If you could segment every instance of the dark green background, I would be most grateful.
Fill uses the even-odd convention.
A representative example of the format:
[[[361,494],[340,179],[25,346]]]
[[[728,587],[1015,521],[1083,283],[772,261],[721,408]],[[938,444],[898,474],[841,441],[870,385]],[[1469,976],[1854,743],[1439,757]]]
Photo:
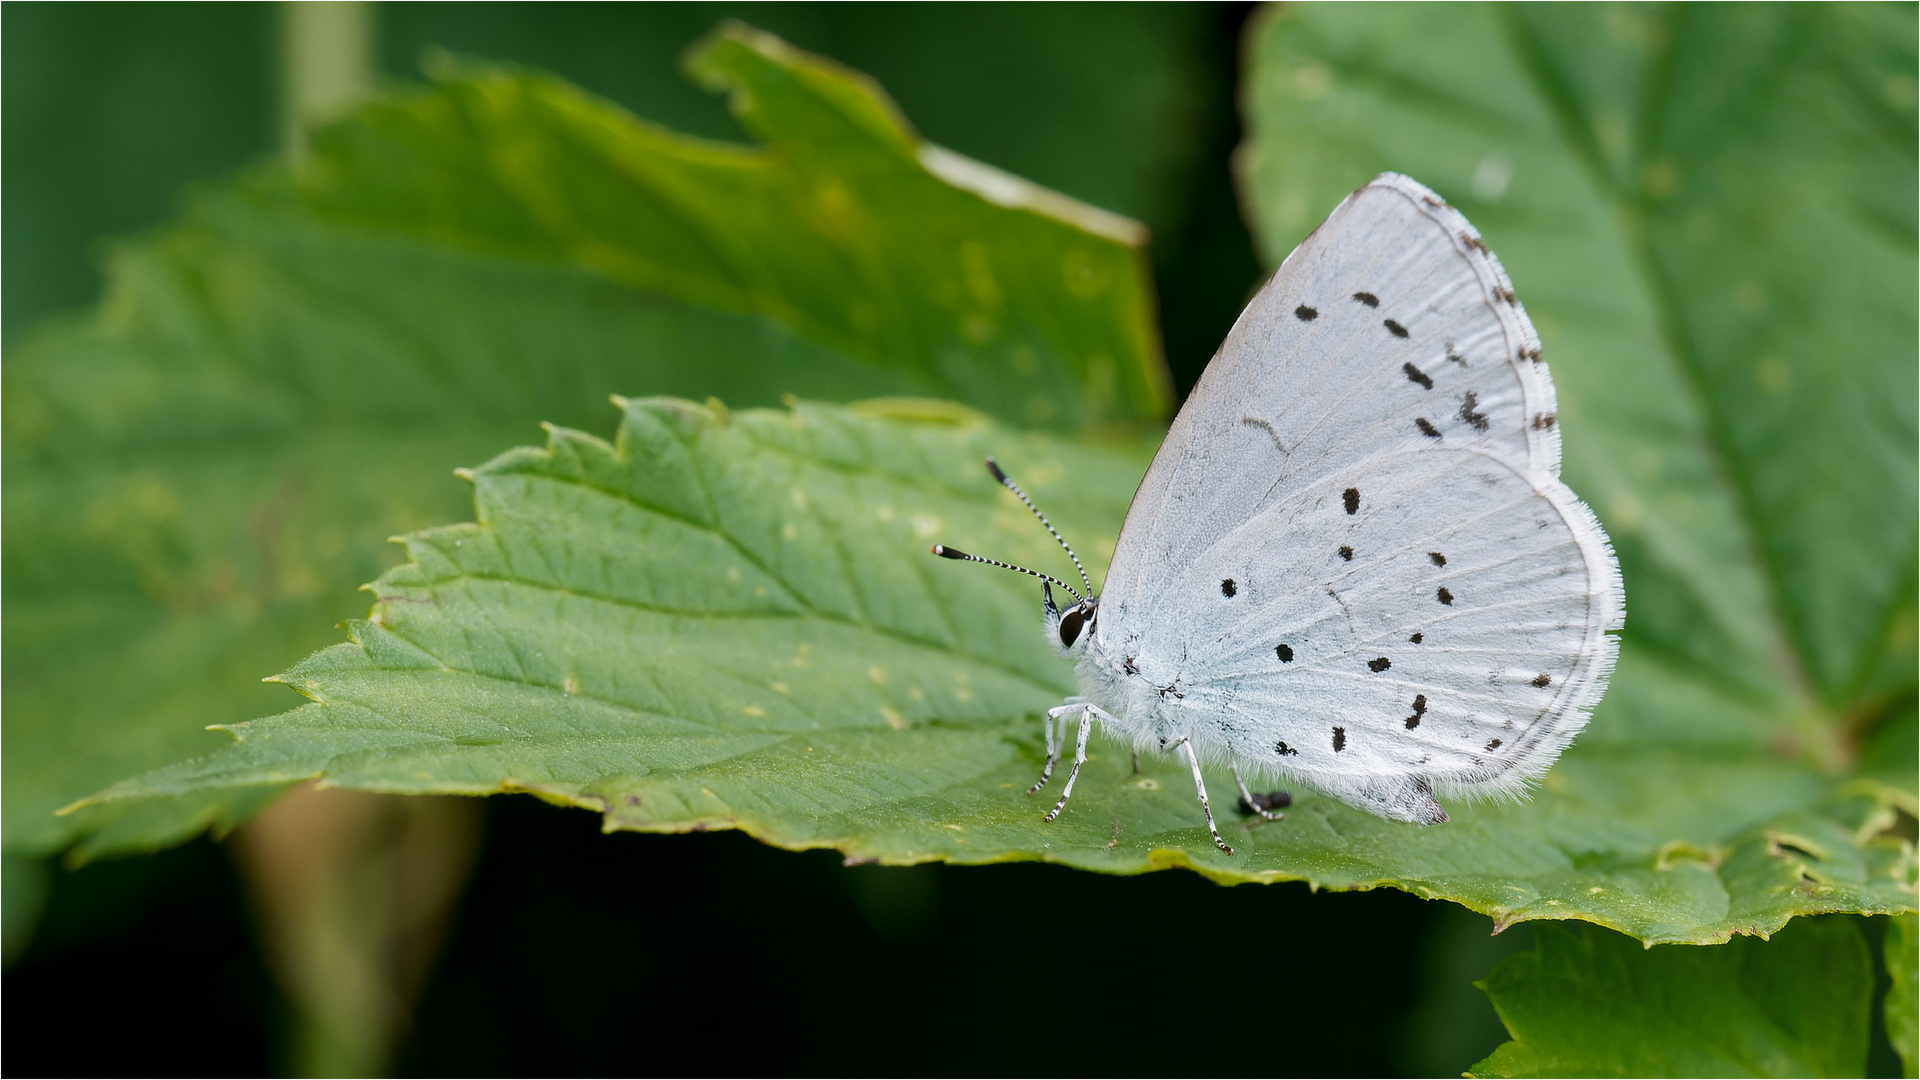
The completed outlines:
[[[1490,1007],[1467,983],[1532,936],[1524,926],[1494,940],[1488,919],[1395,892],[1315,896],[1299,885],[1222,889],[1183,873],[1118,880],[1039,865],[844,869],[830,853],[779,853],[738,836],[601,836],[593,816],[508,798],[490,800],[489,846],[401,1067],[407,1072],[562,1073],[659,1071],[1193,1073],[1236,1061],[1245,1073],[1456,1074],[1502,1039]],[[876,76],[929,139],[1148,224],[1169,361],[1180,391],[1191,385],[1258,277],[1227,166],[1239,133],[1233,102],[1243,5],[419,5],[378,7],[378,58],[385,78],[411,80],[427,47],[548,68],[667,126],[717,138],[740,137],[722,105],[677,75],[678,51],[724,16],[733,15]],[[3,5],[4,331],[8,342],[33,318],[96,299],[101,244],[167,219],[182,189],[279,149],[277,5]],[[255,954],[236,883],[219,846],[202,840],[170,853],[57,873],[34,941],[8,974],[7,1072],[260,1073],[279,1069],[286,1014]]]

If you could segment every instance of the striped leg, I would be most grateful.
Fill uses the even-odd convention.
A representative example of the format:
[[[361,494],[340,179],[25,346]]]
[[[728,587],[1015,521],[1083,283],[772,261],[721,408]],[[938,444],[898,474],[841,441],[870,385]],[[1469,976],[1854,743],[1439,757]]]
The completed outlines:
[[[1064,705],[1046,711],[1044,723],[1046,746],[1046,759],[1040,779],[1025,793],[1029,796],[1035,794],[1049,782],[1058,760],[1058,745],[1055,738],[1055,724],[1057,715],[1076,707],[1071,705]],[[1064,721],[1061,721],[1062,735],[1064,735]]]
[[[1051,822],[1062,812],[1070,796],[1079,771],[1086,759],[1086,749],[1094,714],[1106,715],[1110,721],[1112,717],[1090,702],[1067,707],[1081,709],[1081,716],[1077,739],[1076,758],[1067,780],[1061,797],[1052,810],[1042,817],[1044,822]],[[1064,739],[1064,716],[1062,734]]]
[[[1199,762],[1189,739],[1182,739],[1180,743],[1189,761],[1199,797],[1213,840],[1222,851],[1229,855],[1233,855],[1233,849],[1221,838],[1213,817]]]
[[[1237,764],[1230,765],[1230,767],[1240,795],[1242,807],[1249,812],[1257,814],[1266,820],[1277,821],[1284,819],[1284,813],[1272,813],[1265,807],[1270,804],[1265,800],[1251,793],[1238,771]],[[1284,801],[1278,805],[1287,805]]]

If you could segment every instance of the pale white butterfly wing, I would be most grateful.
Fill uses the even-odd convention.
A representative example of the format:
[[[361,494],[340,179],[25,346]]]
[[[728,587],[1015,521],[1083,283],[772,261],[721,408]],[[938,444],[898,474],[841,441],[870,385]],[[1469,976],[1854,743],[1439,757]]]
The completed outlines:
[[[1197,746],[1303,780],[1355,804],[1399,820],[1444,820],[1430,792],[1516,791],[1545,769],[1581,726],[1605,686],[1622,617],[1617,565],[1593,516],[1560,481],[1554,394],[1533,331],[1502,270],[1466,220],[1413,180],[1386,173],[1342,203],[1248,306],[1178,417],[1131,507],[1104,591],[1093,645],[1096,663],[1165,691],[1159,711]]]

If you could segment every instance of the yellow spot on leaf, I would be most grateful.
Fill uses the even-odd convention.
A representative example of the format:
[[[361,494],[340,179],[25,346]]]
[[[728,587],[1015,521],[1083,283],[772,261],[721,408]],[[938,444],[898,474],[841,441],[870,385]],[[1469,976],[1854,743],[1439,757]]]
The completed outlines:
[[[1303,99],[1311,101],[1320,98],[1330,89],[1332,78],[1330,70],[1324,65],[1316,63],[1308,63],[1295,68],[1291,73],[1289,81],[1296,95]]]
[[[1777,356],[1767,356],[1756,365],[1755,378],[1762,390],[1770,394],[1775,394],[1787,388],[1791,381],[1791,370],[1785,360]]]
[[[1091,298],[1099,295],[1107,289],[1112,279],[1110,269],[1083,248],[1072,248],[1063,257],[1063,269],[1065,284],[1069,292],[1080,298]]]
[[[743,712],[747,715],[757,717],[761,717],[765,715],[764,710],[759,706],[755,704],[750,704],[743,707]]]
[[[1004,299],[1003,292],[993,274],[987,247],[976,239],[962,243],[958,254],[966,287],[973,300],[982,307],[991,309],[1000,305]]]
[[[570,695],[579,694],[581,687],[577,677],[569,676],[563,681],[563,690],[566,694]]]
[[[882,716],[890,726],[896,730],[903,730],[908,726],[903,717],[894,709],[884,706],[879,710]]]
[[[1914,79],[1909,76],[1896,74],[1886,77],[1883,86],[1883,92],[1888,103],[1896,109],[1906,110],[1915,108],[1917,87]]]
[[[867,673],[869,678],[874,684],[879,685],[883,684],[886,680],[886,674],[884,670],[876,666],[869,668]]]
[[[1680,190],[1682,185],[1682,177],[1677,163],[1669,159],[1661,159],[1649,163],[1643,167],[1641,178],[1642,186],[1649,197],[1657,200],[1670,198]]]

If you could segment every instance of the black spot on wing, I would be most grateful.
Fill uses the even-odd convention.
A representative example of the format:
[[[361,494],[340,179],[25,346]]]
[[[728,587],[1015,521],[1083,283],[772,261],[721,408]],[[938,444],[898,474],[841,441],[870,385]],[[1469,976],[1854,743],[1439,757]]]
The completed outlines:
[[[1389,318],[1383,321],[1383,326],[1394,336],[1400,338],[1406,338],[1410,335],[1407,329],[1394,319]]]
[[[1468,390],[1463,397],[1463,402],[1458,415],[1461,420],[1470,424],[1477,430],[1484,432],[1489,429],[1489,418],[1484,414],[1477,411],[1477,392]]]
[[[1424,694],[1416,695],[1412,704],[1413,714],[1405,719],[1404,726],[1408,731],[1417,728],[1427,709],[1427,699]]]
[[[1437,599],[1444,605],[1451,605],[1454,598],[1452,593],[1446,587],[1442,586],[1437,590]]]
[[[1333,748],[1336,753],[1343,750],[1346,742],[1346,735],[1343,727],[1332,727],[1332,742]]]
[[[1362,291],[1352,294],[1352,298],[1357,301],[1362,303],[1371,308],[1377,308],[1379,305],[1379,300],[1377,296],[1369,292]]]
[[[1541,350],[1537,347],[1525,347],[1520,352],[1520,359],[1527,360],[1536,363],[1541,360]]]
[[[1375,673],[1379,673],[1388,670],[1391,666],[1391,662],[1389,658],[1385,657],[1380,657],[1373,660],[1368,661],[1367,665],[1370,670]]]
[[[1492,738],[1485,747],[1486,751],[1491,751],[1495,750],[1502,745],[1502,740],[1498,738]]]
[[[1466,359],[1462,355],[1457,352],[1453,342],[1450,339],[1446,344],[1446,359],[1463,367],[1468,366]]]
[[[1275,749],[1278,754],[1282,756],[1297,756],[1297,751],[1284,741],[1277,741],[1275,745]]]
[[[1403,371],[1409,380],[1425,389],[1433,389],[1433,380],[1412,363],[1408,362],[1403,365]]]
[[[1316,309],[1303,304],[1297,307],[1294,313],[1299,321],[1312,321],[1317,317],[1318,313]]]
[[[1434,552],[1429,552],[1429,557],[1432,563],[1437,566],[1443,566],[1447,565],[1447,561],[1446,556],[1442,553],[1436,551]]]
[[[1552,681],[1551,676],[1545,673],[1541,673],[1531,680],[1532,685],[1539,688],[1546,688],[1550,686]]]
[[[1552,428],[1556,422],[1556,418],[1555,414],[1547,413],[1537,413],[1532,423],[1532,427],[1536,430],[1544,430]]]
[[[1276,645],[1276,654],[1279,660],[1283,663],[1291,663],[1294,658],[1294,651],[1289,644],[1282,644]]]
[[[1346,561],[1351,561],[1353,557],[1353,550],[1351,546],[1343,545],[1338,548],[1338,552],[1342,559]]]
[[[1419,632],[1416,632],[1408,639],[1410,643],[1419,644],[1423,641],[1423,633]]]
[[[1432,438],[1437,439],[1441,438],[1441,433],[1426,417],[1416,418],[1415,422],[1417,427],[1423,435]]]
[[[1349,487],[1343,493],[1343,502],[1346,514],[1353,515],[1357,513],[1360,496],[1357,488]]]
[[[1238,590],[1234,579],[1230,578],[1222,579],[1220,588],[1223,596],[1230,598],[1236,595]]]

